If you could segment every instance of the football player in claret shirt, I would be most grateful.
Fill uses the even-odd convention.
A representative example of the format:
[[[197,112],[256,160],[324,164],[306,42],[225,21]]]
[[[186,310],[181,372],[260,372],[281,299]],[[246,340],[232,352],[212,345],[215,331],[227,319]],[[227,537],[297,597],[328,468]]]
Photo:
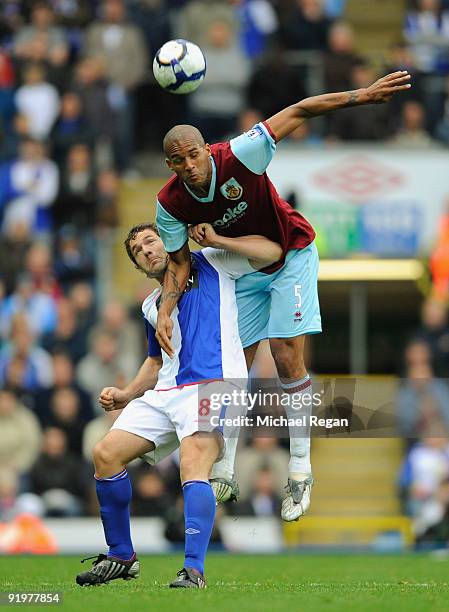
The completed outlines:
[[[177,125],[166,134],[163,144],[167,163],[174,175],[158,194],[157,211],[157,225],[170,259],[165,278],[158,317],[156,338],[167,353],[173,355],[171,343],[173,326],[170,315],[186,285],[190,263],[188,240],[188,225],[197,225],[190,235],[201,245],[205,235],[201,222],[210,223],[217,233],[230,237],[260,234],[282,245],[283,261],[237,280],[236,291],[239,315],[239,330],[249,369],[261,338],[268,338],[283,390],[291,399],[284,404],[288,418],[297,418],[302,393],[310,393],[311,384],[303,360],[305,335],[321,332],[321,323],[317,291],[318,256],[314,241],[315,233],[309,222],[280,197],[265,171],[276,149],[276,144],[300,126],[306,119],[345,107],[386,102],[396,93],[410,88],[410,76],[405,70],[386,75],[367,88],[347,92],[326,94],[305,99],[287,108],[231,141],[212,145],[206,144],[200,132],[192,126]],[[290,461],[286,496],[282,505],[282,518],[287,521],[296,520],[308,510],[313,482],[310,461],[310,437],[290,429]],[[236,445],[228,444],[226,463],[232,466]]]

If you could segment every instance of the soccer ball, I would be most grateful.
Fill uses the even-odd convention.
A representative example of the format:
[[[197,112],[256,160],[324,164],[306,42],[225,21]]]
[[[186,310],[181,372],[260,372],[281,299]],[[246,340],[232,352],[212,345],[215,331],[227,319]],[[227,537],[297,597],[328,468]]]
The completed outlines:
[[[176,94],[186,94],[195,91],[199,86],[204,78],[206,71],[206,63],[205,58],[200,48],[193,43],[182,39],[177,39],[166,42],[158,51],[155,56],[153,63],[153,72],[157,82],[168,92]]]

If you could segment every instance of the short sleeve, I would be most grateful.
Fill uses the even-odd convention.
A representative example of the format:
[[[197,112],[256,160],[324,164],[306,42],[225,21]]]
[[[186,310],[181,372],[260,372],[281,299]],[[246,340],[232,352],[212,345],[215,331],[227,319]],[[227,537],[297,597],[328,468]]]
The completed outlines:
[[[244,133],[230,141],[230,146],[233,153],[237,158],[242,163],[252,172],[259,175],[263,174],[266,170],[273,157],[276,147],[275,141],[264,124],[260,123],[254,126],[250,131]]]
[[[153,357],[159,357],[162,355],[160,346],[155,336],[155,330],[152,325],[148,322],[146,318],[144,318],[146,332],[148,343],[148,356]]]
[[[202,249],[201,252],[209,263],[211,265],[217,270],[232,279],[236,279],[247,274],[255,272],[257,270],[252,267],[248,259],[235,253],[221,249],[209,248]]]
[[[178,220],[168,213],[157,200],[157,209],[156,220],[161,239],[167,252],[169,253],[177,251],[182,248],[188,239],[188,230],[186,224]]]

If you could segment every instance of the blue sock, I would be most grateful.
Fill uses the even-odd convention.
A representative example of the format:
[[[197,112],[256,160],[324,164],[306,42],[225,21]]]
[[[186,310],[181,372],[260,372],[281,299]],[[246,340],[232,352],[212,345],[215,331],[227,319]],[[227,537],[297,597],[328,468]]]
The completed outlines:
[[[204,567],[205,557],[212,531],[215,516],[216,500],[209,482],[200,480],[191,480],[183,483],[185,527],[185,556],[184,567],[194,568],[204,575]]]
[[[134,553],[130,532],[130,513],[129,508],[132,492],[131,484],[126,468],[121,472],[108,478],[96,478],[96,491],[100,506],[100,512],[104,530],[106,541],[109,547],[108,556],[114,557],[123,560],[129,560],[133,557]]]

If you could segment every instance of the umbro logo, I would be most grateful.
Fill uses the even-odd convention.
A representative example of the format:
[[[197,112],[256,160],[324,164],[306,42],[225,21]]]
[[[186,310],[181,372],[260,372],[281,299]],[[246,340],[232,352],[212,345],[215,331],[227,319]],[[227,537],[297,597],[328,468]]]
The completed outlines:
[[[189,535],[192,535],[200,533],[200,530],[198,530],[193,528],[189,528],[185,530],[185,533]]]

